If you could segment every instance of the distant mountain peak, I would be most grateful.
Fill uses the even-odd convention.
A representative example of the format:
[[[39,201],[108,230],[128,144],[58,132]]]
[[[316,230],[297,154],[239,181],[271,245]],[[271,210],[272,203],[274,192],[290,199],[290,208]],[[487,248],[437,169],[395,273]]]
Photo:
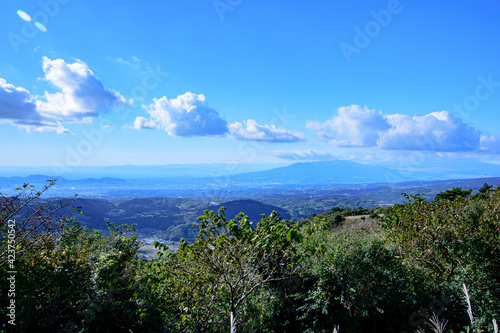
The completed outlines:
[[[366,165],[346,160],[329,160],[331,161],[307,162],[298,162],[288,166],[273,169],[265,171],[254,172],[240,175],[243,177],[250,177],[256,179],[272,181],[279,181],[309,183],[374,183],[387,181],[386,174],[393,171],[391,169],[379,166],[374,166]]]

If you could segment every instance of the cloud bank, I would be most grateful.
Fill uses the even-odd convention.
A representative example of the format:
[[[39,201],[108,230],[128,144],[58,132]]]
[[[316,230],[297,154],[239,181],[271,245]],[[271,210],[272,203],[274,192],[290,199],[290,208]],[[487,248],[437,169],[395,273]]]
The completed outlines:
[[[349,147],[376,147],[389,150],[420,150],[442,152],[458,152],[486,150],[494,151],[495,144],[495,137],[481,137],[481,131],[472,125],[464,123],[461,119],[445,111],[433,112],[423,116],[416,116],[412,117],[402,114],[383,115],[381,111],[377,111],[356,105],[342,107],[337,110],[337,115],[323,122],[309,120],[306,124],[306,128],[317,132],[317,138],[336,146]]]
[[[172,136],[183,137],[199,136],[216,137],[229,137],[241,140],[263,141],[270,142],[295,142],[305,140],[305,136],[301,133],[288,131],[284,129],[278,128],[274,125],[262,125],[251,119],[242,122],[236,122],[229,124],[222,115],[210,107],[203,94],[195,94],[187,91],[184,95],[180,95],[173,99],[168,99],[165,95],[161,98],[153,100],[153,103],[144,107],[150,115],[150,119],[143,117],[137,117],[132,126],[126,126],[137,130],[150,129],[163,130]]]

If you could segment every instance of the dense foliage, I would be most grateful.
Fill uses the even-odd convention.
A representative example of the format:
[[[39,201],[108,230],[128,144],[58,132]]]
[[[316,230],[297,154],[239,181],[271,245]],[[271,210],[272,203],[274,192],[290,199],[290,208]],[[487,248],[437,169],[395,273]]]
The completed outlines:
[[[434,201],[428,202],[417,196],[407,196],[408,203],[395,206],[390,217],[385,220],[384,226],[387,231],[387,238],[395,245],[403,263],[413,270],[419,269],[434,292],[449,293],[451,297],[449,306],[460,307],[464,299],[456,294],[461,288],[464,282],[470,289],[470,296],[476,319],[476,325],[483,326],[493,318],[500,318],[500,190],[490,191],[486,185],[477,195],[471,197],[469,191],[454,189],[446,192]],[[465,325],[467,316],[457,313],[454,322]]]
[[[33,206],[32,202],[50,187],[51,183],[38,192],[26,185],[15,196],[1,197],[0,218],[0,273],[1,331],[11,331],[8,305],[15,299],[15,330],[22,332],[371,332],[431,331],[437,322],[447,320],[445,331],[493,331],[493,319],[500,319],[500,193],[486,185],[476,194],[457,188],[442,193],[431,202],[418,195],[405,195],[406,201],[391,208],[349,209],[334,208],[330,211],[296,222],[281,219],[276,212],[264,217],[254,226],[243,213],[228,218],[223,207],[217,212],[207,210],[195,222],[196,241],[188,243],[182,240],[172,252],[166,244],[156,243],[159,257],[147,262],[137,256],[140,244],[132,226],[108,224],[109,232],[105,233],[81,227],[77,220],[57,215],[58,210],[69,204],[61,203],[57,206]],[[8,260],[9,244],[14,244],[15,260]],[[13,288],[10,277],[15,269],[15,296],[8,292]]]

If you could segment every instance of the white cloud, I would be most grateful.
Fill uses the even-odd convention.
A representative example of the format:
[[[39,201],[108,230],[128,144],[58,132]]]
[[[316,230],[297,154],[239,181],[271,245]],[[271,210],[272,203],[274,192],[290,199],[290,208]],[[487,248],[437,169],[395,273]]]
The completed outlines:
[[[69,133],[69,131],[55,122],[46,119],[38,112],[36,104],[32,101],[33,97],[26,89],[9,84],[4,79],[0,78],[0,123],[7,123],[15,125],[28,131],[39,131],[37,132],[53,131],[59,133]]]
[[[281,142],[292,142],[305,141],[305,137],[303,133],[297,132],[292,132],[284,129],[278,128],[274,125],[260,125],[254,120],[250,119],[245,121],[246,129],[241,122],[236,122],[229,125],[230,135],[237,139],[258,141]]]
[[[45,79],[61,90],[61,92],[51,93],[46,91],[42,99],[36,101],[38,111],[46,117],[66,122],[90,121],[92,117],[97,117],[103,110],[122,106],[126,103],[124,98],[116,91],[105,89],[100,80],[95,77],[93,73],[84,62],[77,61],[72,64],[68,64],[62,59],[58,59],[52,60],[43,56],[43,69],[45,73]]]
[[[389,130],[383,133],[378,141],[378,147],[385,149],[391,149],[422,150],[452,152],[455,151],[473,151],[479,149],[480,131],[473,126],[462,122],[462,120],[452,115],[446,111],[434,112],[427,115],[410,117],[406,115],[397,114],[385,116],[391,127]]]
[[[8,84],[4,79],[0,78],[0,119],[8,119],[16,121],[25,121],[29,120],[34,121],[41,121],[42,118],[36,109],[36,104],[32,102],[33,97],[31,95],[27,90],[21,87],[16,87],[12,84]]]
[[[307,121],[306,128],[316,131],[320,139],[336,146],[346,146],[367,147],[376,146],[381,132],[388,130],[390,126],[380,111],[371,110],[366,107],[361,107],[357,105],[350,105],[352,106],[342,107],[337,110],[338,115],[324,122],[314,121]]]
[[[261,125],[251,119],[243,122],[245,123],[236,122],[228,124],[224,117],[209,106],[203,93],[198,95],[187,91],[186,93],[174,99],[169,99],[164,96],[158,99],[153,99],[153,103],[147,106],[143,106],[150,115],[150,119],[139,117],[136,118],[133,125],[127,127],[139,130],[144,129],[157,129],[166,131],[169,135],[181,137],[200,136],[227,136],[242,140],[247,140],[277,142],[294,142],[306,140],[304,134],[297,132],[292,132],[284,129],[278,128],[274,125]]]
[[[143,117],[137,117],[134,122],[133,126],[129,127],[137,130],[148,129],[156,129],[158,128],[156,124],[154,122]]]
[[[318,138],[336,146],[365,147],[375,147],[394,150],[420,150],[449,152],[458,151],[477,151],[480,146],[480,131],[473,126],[452,115],[446,111],[434,112],[424,116],[416,116],[412,117],[401,114],[383,115],[381,111],[370,110],[366,107],[362,108],[356,105],[339,108],[338,115],[324,122],[310,121],[306,123],[306,127],[317,132]]]
[[[481,150],[487,153],[500,154],[500,134],[495,134],[497,135],[485,135],[481,136],[480,140]]]
[[[58,134],[73,134],[72,132],[61,125],[60,124],[40,123],[28,122],[30,123],[23,124],[19,123],[15,124],[20,128],[24,129],[28,132],[55,132]]]
[[[127,60],[120,57],[108,57],[107,60],[111,62],[116,62],[116,63],[132,67],[133,66],[131,62]]]
[[[123,106],[126,102],[120,94],[112,90],[105,89],[102,83],[94,75],[85,63],[78,61],[72,64],[68,64],[62,59],[52,60],[43,56],[43,70],[45,74],[44,79],[62,91],[50,94],[47,90],[42,97],[34,97],[26,89],[9,84],[5,80],[0,78],[0,123],[10,123],[26,130],[39,132],[52,131],[59,133],[70,133],[70,131],[63,127],[62,123],[89,121],[107,109]]]
[[[173,99],[168,100],[165,96],[159,99],[154,99],[152,104],[145,107],[151,116],[150,120],[140,117],[134,122],[134,128],[145,128],[144,126],[165,130],[169,135],[181,137],[200,136],[214,136],[223,135],[228,132],[228,125],[226,120],[216,111],[209,107],[204,95],[199,95],[188,92]]]

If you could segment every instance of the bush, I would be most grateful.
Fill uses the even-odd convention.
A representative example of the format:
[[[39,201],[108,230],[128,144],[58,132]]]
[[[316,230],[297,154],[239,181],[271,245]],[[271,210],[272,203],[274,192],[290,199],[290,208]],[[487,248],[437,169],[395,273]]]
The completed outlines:
[[[408,319],[408,314],[415,303],[415,294],[410,274],[401,264],[394,253],[384,245],[383,240],[376,230],[345,228],[341,231],[329,233],[320,230],[305,240],[301,247],[304,261],[301,272],[305,280],[310,281],[308,287],[295,297],[302,303],[299,310],[303,327],[308,332],[330,332],[336,327],[345,332],[360,332],[368,330],[403,328]]]
[[[414,269],[424,269],[427,281],[432,282],[432,287],[435,293],[450,292],[455,303],[450,304],[449,308],[454,310],[448,313],[454,324],[463,327],[466,323],[466,312],[461,289],[463,282],[470,286],[470,294],[478,325],[485,325],[500,316],[500,249],[500,189],[485,196],[459,196],[451,200],[440,199],[430,202],[423,200],[421,196],[406,196],[408,203],[401,205],[396,205],[384,223],[390,242],[395,245],[405,264]]]

